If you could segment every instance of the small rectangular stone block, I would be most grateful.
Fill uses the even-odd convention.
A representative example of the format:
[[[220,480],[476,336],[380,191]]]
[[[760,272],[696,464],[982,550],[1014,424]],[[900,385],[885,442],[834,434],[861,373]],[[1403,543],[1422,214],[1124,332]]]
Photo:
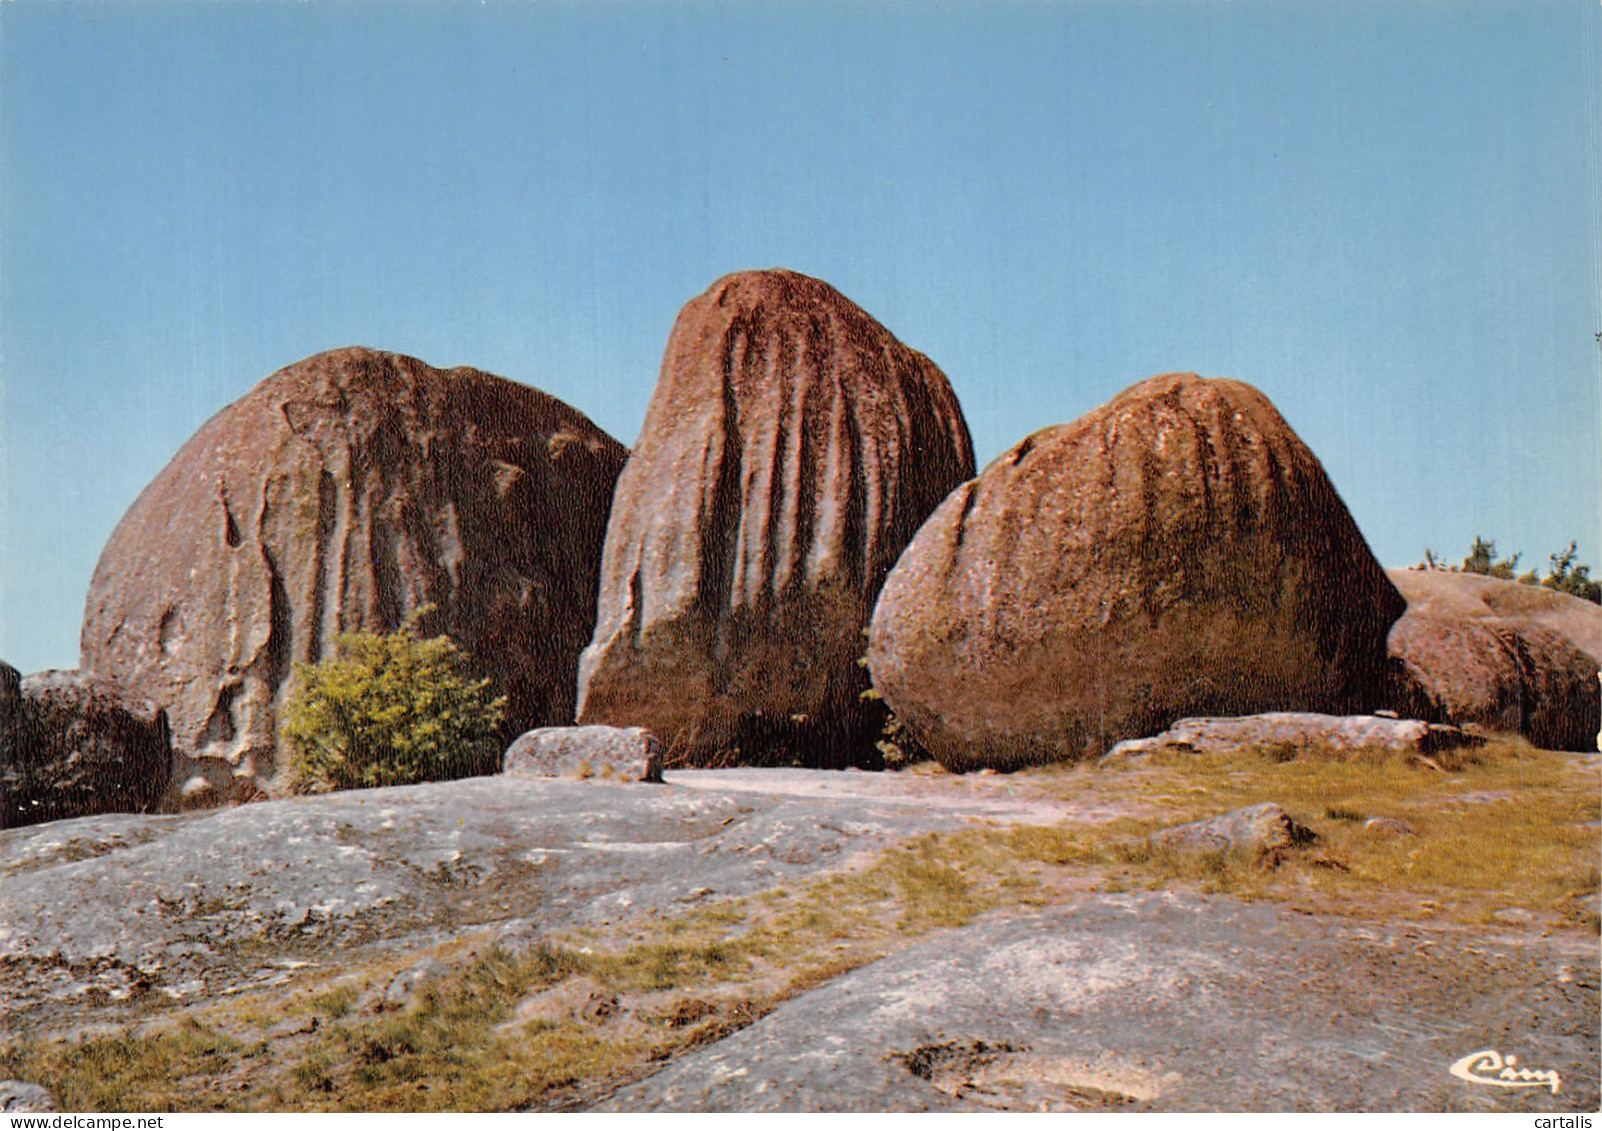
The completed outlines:
[[[526,776],[655,782],[662,782],[662,761],[661,744],[654,734],[642,727],[622,728],[600,725],[540,728],[524,733],[507,749],[503,758],[502,773]]]

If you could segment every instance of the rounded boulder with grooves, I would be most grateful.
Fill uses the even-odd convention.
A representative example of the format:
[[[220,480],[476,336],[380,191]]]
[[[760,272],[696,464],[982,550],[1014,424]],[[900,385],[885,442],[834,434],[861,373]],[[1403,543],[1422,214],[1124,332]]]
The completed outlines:
[[[106,546],[92,580],[81,643],[84,667],[114,678],[167,710],[175,748],[194,761],[177,766],[173,784],[207,785],[218,801],[272,787],[276,716],[296,662],[318,662],[344,631],[391,631],[421,605],[435,606],[418,626],[426,635],[448,634],[507,697],[506,735],[572,719],[577,659],[591,628],[609,498],[627,451],[577,411],[536,389],[468,368],[440,370],[405,356],[354,348],[320,354],[277,372],[205,424],[135,501]]]
[[[1287,711],[1358,714],[1379,706],[1385,682],[1387,629],[1405,608],[1317,460],[1260,392],[1240,382],[1177,374],[1148,379],[1071,424],[1048,428],[1025,439],[950,496],[924,526],[887,579],[872,622],[869,658],[875,686],[914,734],[949,768],[1011,767],[1099,755],[1118,741],[1156,734],[1181,717]]]
[[[883,578],[926,516],[953,487],[974,472],[971,441],[954,393],[941,371],[826,283],[794,272],[771,270],[728,275],[686,306],[677,319],[639,442],[619,481],[607,538],[595,635],[581,662],[579,722],[647,727],[663,739],[668,765],[792,761],[831,766],[861,760],[864,628]]]

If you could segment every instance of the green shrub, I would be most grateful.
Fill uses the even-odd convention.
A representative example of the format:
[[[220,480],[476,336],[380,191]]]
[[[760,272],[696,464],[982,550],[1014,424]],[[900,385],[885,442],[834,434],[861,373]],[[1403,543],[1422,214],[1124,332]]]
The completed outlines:
[[[1495,542],[1476,536],[1469,554],[1460,567],[1443,567],[1439,558],[1429,548],[1425,550],[1426,562],[1431,569],[1446,569],[1456,572],[1474,573],[1551,589],[1597,603],[1602,603],[1602,584],[1589,578],[1590,566],[1576,562],[1577,544],[1574,540],[1566,550],[1549,555],[1548,577],[1542,579],[1534,568],[1520,575],[1515,571],[1522,554],[1516,553],[1509,559],[1497,560]]]
[[[450,779],[493,770],[497,753],[494,732],[504,711],[505,697],[491,698],[489,679],[472,679],[467,657],[445,636],[422,640],[417,633],[418,620],[430,610],[426,607],[413,613],[398,631],[386,634],[355,632],[337,638],[334,657],[315,665],[296,664],[294,689],[281,718],[281,733],[290,747],[292,787],[304,793]]]
[[[1549,555],[1549,575],[1541,584],[1547,587],[1596,603],[1602,603],[1602,584],[1590,579],[1588,565],[1575,562],[1576,554],[1576,543],[1572,541],[1567,550]]]
[[[1505,580],[1513,580],[1518,562],[1522,554],[1516,553],[1509,559],[1497,561],[1495,543],[1476,536],[1473,547],[1461,566],[1462,571],[1495,577]]]

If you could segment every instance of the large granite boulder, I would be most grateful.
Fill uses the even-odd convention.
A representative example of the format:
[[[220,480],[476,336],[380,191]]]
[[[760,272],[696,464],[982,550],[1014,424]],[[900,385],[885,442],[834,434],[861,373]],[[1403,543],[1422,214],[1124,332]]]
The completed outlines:
[[[863,723],[862,633],[884,576],[925,518],[951,489],[974,472],[971,441],[954,393],[941,371],[830,286],[800,274],[772,269],[726,276],[682,309],[668,344],[660,378],[639,441],[620,479],[607,536],[595,635],[581,662],[579,722],[646,726],[664,741],[668,764],[802,760],[820,766],[853,761]]]
[[[1242,383],[1177,373],[1145,381],[1071,424],[1046,429],[1025,439],[950,496],[930,518],[887,579],[873,619],[869,655],[874,684],[914,735],[948,768],[1008,767],[1098,755],[1120,740],[1158,733],[1177,718],[1280,710],[1356,714],[1380,705],[1386,665],[1385,634],[1404,607],[1317,460],[1260,391]]]
[[[1390,577],[1409,602],[1407,613],[1392,630],[1389,643],[1396,665],[1391,692],[1392,705],[1400,712],[1437,721],[1521,735],[1536,745],[1552,749],[1591,750],[1602,724],[1602,703],[1597,674],[1602,665],[1602,606],[1551,590],[1484,576],[1437,570],[1393,570]]]
[[[222,801],[257,784],[273,788],[276,713],[296,662],[317,662],[344,631],[394,629],[419,607],[433,605],[418,630],[451,635],[508,698],[504,729],[508,739],[538,724],[571,722],[578,655],[592,629],[601,548],[611,493],[627,452],[580,413],[538,390],[471,369],[438,370],[409,357],[355,348],[320,354],[275,373],[203,426],[143,492],[113,533],[91,582],[82,637],[83,666],[112,676],[168,710],[175,744],[194,759],[174,777]]]
[[[133,697],[115,682],[76,671],[45,671],[18,680],[16,670],[0,663],[0,829],[80,816],[149,810],[158,805],[168,781],[171,751],[165,713]]]

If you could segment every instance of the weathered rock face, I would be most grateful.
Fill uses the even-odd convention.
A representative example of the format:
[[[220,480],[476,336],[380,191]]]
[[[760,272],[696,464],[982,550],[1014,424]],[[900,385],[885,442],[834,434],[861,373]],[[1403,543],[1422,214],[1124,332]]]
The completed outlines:
[[[504,727],[509,738],[536,724],[571,721],[577,657],[590,633],[608,503],[626,451],[578,412],[537,390],[471,369],[437,370],[409,357],[347,348],[313,357],[274,374],[202,427],[140,496],[111,537],[91,583],[82,638],[84,667],[110,674],[169,711],[175,744],[196,760],[175,771],[174,784],[214,785],[213,800],[236,796],[254,780],[271,784],[277,708],[296,661],[319,661],[342,631],[394,629],[419,606],[433,605],[420,630],[451,635],[508,697]]]
[[[1407,602],[1409,614],[1423,614],[1451,620],[1494,618],[1523,627],[1540,627],[1562,634],[1602,668],[1602,606],[1540,586],[1525,585],[1483,575],[1445,570],[1393,569],[1386,573]]]
[[[639,442],[619,481],[607,538],[595,635],[581,662],[579,722],[647,726],[664,740],[669,762],[803,760],[837,765],[849,759],[863,715],[862,630],[885,575],[918,527],[950,489],[973,473],[972,441],[944,374],[825,282],[777,269],[727,276],[684,308],[675,325]]]
[[[1385,636],[1405,605],[1378,565],[1320,464],[1261,393],[1242,383],[1177,373],[1142,382],[1076,422],[1034,433],[956,491],[932,515],[887,579],[873,618],[869,656],[875,686],[918,738],[949,768],[1006,767],[1099,754],[1119,740],[1156,733],[1180,717],[1294,710],[1354,714],[1379,706],[1386,663]]]
[[[21,675],[16,669],[0,660],[0,767],[11,765],[22,703],[20,687]]]
[[[146,811],[158,804],[169,778],[170,750],[167,720],[162,712],[135,699],[111,681],[72,671],[46,671],[17,680],[15,670],[0,664],[0,825],[0,829],[93,814]]]
[[[1440,571],[1396,570],[1390,575],[1409,600],[1409,610],[1390,633],[1390,649],[1398,664],[1390,693],[1395,709],[1422,718],[1519,734],[1541,748],[1592,750],[1602,719],[1602,702],[1597,677],[1602,641],[1602,608],[1570,596],[1499,579]]]

